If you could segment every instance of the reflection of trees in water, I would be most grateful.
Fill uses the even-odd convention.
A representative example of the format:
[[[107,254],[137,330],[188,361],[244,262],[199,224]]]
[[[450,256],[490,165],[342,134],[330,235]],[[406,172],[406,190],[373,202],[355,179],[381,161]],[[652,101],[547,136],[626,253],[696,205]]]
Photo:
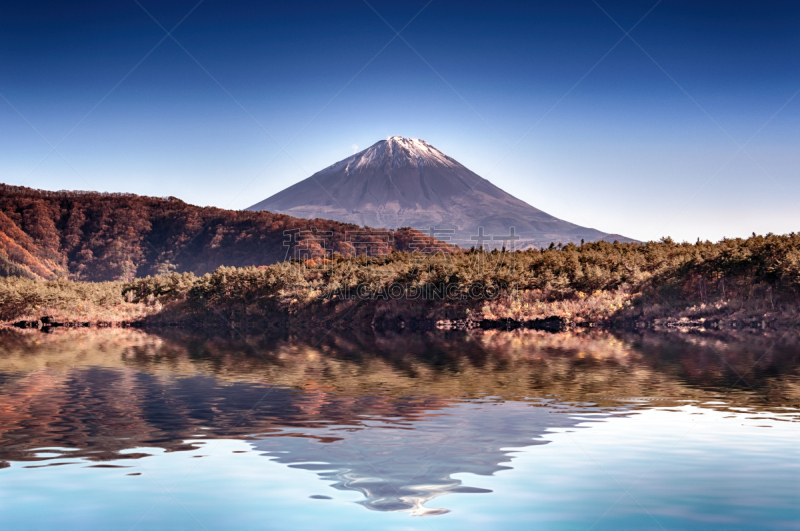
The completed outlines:
[[[452,476],[458,473],[491,474],[503,468],[511,449],[543,443],[547,428],[575,426],[574,416],[550,412],[604,412],[651,407],[641,403],[620,402],[619,398],[648,397],[701,400],[723,397],[729,402],[714,407],[744,406],[762,409],[798,405],[798,351],[790,345],[772,349],[762,344],[712,342],[700,337],[637,336],[623,339],[606,334],[545,334],[527,331],[508,333],[489,332],[466,337],[452,334],[387,337],[327,337],[318,345],[291,339],[248,338],[248,342],[217,338],[160,337],[129,330],[106,331],[5,335],[0,350],[0,460],[44,460],[31,451],[44,448],[72,448],[63,454],[99,460],[139,457],[122,450],[146,447],[188,450],[187,439],[231,437],[247,439],[275,460],[295,467],[315,469],[338,488],[363,492],[367,508],[431,514],[422,504],[440,494],[471,490]],[[745,374],[754,391],[741,382],[731,390],[736,373]],[[481,408],[463,398],[483,398]],[[552,396],[546,403],[530,398]]]
[[[711,391],[722,391],[725,397],[742,391],[752,398],[753,404],[758,407],[783,406],[800,407],[800,344],[797,336],[788,335],[781,340],[753,333],[735,341],[685,333],[678,342],[670,336],[655,334],[631,337],[631,346],[643,353],[644,362],[656,371],[669,373],[692,386]]]
[[[208,374],[175,377],[122,368],[81,367],[50,375],[44,371],[37,371],[17,380],[4,395],[0,428],[0,460],[36,460],[28,450],[46,448],[74,448],[65,455],[101,460],[124,458],[119,451],[139,447],[160,447],[173,451],[193,448],[182,441],[189,439],[224,437],[250,438],[254,434],[266,434],[285,429],[312,429],[332,423],[341,426],[361,426],[364,418],[390,418],[389,422],[409,421],[448,404],[442,398],[388,399],[377,395],[348,395],[238,381],[223,382]]]

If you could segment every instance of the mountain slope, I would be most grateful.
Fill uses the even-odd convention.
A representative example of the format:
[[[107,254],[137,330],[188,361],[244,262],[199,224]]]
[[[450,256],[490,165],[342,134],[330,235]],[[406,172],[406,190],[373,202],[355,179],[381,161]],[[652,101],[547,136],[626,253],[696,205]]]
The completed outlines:
[[[469,245],[481,226],[485,234],[498,236],[509,233],[511,226],[527,245],[547,245],[552,242],[564,243],[608,239],[631,240],[618,235],[611,235],[558,219],[514,197],[473,172],[425,141],[399,137],[391,137],[333,165],[249,208],[254,211],[266,210],[306,218],[320,217],[369,226],[452,229],[456,231],[451,241]]]
[[[309,259],[329,256],[334,252],[347,256],[359,254],[385,254],[395,250],[407,250],[434,246],[442,250],[452,250],[415,231],[405,230],[390,232],[364,231],[362,227],[322,219],[310,220],[266,212],[250,212],[197,207],[174,198],[158,198],[124,194],[104,194],[92,192],[50,192],[0,184],[0,276],[20,276],[39,279],[66,277],[81,280],[124,280],[172,271],[202,274],[213,271],[221,266],[257,266],[273,264],[291,258]]]
[[[0,276],[17,276],[41,280],[52,280],[66,274],[66,270],[59,262],[58,258],[50,256],[38,246],[30,236],[23,231],[10,219],[4,213],[0,211]]]

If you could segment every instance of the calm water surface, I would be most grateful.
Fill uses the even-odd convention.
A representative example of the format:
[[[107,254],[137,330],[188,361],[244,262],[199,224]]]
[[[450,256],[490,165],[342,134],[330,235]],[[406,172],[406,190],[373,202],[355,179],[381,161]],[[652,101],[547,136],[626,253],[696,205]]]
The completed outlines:
[[[528,332],[362,338],[330,336],[300,339],[161,337],[137,331],[113,330],[18,334],[7,332],[0,336],[0,529],[584,529],[800,529],[800,347],[756,337],[740,342],[725,342],[699,336],[552,335]]]

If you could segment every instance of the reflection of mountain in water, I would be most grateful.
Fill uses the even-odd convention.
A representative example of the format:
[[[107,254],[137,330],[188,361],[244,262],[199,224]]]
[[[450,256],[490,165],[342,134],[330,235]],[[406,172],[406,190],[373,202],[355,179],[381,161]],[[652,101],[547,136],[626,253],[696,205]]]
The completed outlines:
[[[147,447],[162,447],[172,451],[197,448],[185,440],[224,437],[249,438],[254,448],[291,467],[319,471],[321,478],[333,481],[335,489],[360,491],[365,497],[363,505],[374,510],[389,511],[408,510],[417,515],[440,514],[447,510],[424,508],[423,503],[446,493],[486,492],[463,484],[454,474],[489,475],[509,467],[500,464],[511,460],[509,449],[547,443],[544,437],[548,428],[574,427],[580,421],[565,412],[580,412],[582,408],[547,402],[488,400],[467,401],[425,396],[390,396],[379,393],[350,394],[316,387],[295,388],[238,381],[223,382],[207,374],[171,377],[125,368],[102,368],[89,366],[53,375],[38,371],[16,380],[0,414],[0,460],[46,461],[39,454],[43,448],[69,448],[58,457],[82,457],[98,461],[138,458]]]
[[[444,493],[479,492],[457,476],[461,474],[489,475],[508,467],[513,449],[545,443],[548,428],[572,429],[589,413],[599,416],[651,407],[645,401],[630,402],[628,397],[655,397],[661,407],[693,400],[717,400],[715,409],[746,407],[769,410],[798,405],[800,386],[798,348],[742,344],[717,344],[703,339],[617,338],[613,336],[524,333],[488,333],[476,336],[417,336],[368,339],[329,337],[320,346],[292,340],[277,342],[252,338],[245,344],[214,338],[166,339],[132,330],[0,336],[0,470],[4,461],[51,461],[68,455],[98,461],[135,459],[154,446],[171,451],[194,449],[187,439],[245,438],[268,457],[292,467],[314,470],[339,489],[362,492],[365,506],[374,510],[406,510],[419,515],[446,511],[424,507],[429,500]]]
[[[524,402],[482,401],[457,403],[441,411],[401,425],[387,425],[380,422],[370,422],[357,429],[344,429],[315,430],[315,435],[342,438],[328,443],[306,438],[270,437],[253,443],[255,448],[263,451],[277,461],[298,468],[317,471],[322,478],[333,482],[336,489],[360,491],[366,499],[361,502],[366,508],[382,511],[408,511],[416,515],[442,514],[448,510],[424,507],[425,502],[443,494],[490,492],[465,485],[453,475],[460,474],[490,475],[511,467],[500,465],[511,460],[511,449],[548,443],[544,437],[548,429],[573,427],[580,421],[571,415],[555,414],[560,408],[536,407]]]

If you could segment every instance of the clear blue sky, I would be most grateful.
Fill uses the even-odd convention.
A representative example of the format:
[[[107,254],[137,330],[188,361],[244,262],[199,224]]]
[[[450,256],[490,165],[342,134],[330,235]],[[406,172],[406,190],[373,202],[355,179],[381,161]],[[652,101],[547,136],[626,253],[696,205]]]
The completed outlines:
[[[33,0],[0,6],[0,137],[0,181],[47,189],[85,189],[178,197],[192,203],[238,209],[246,207],[379,140],[395,134],[422,138],[523,200],[565,220],[645,240],[669,235],[682,241],[800,230],[800,94],[800,51],[800,3],[793,1],[656,1],[473,2],[444,0],[287,2],[146,0],[113,2]],[[169,31],[182,20],[170,39],[145,10]]]

